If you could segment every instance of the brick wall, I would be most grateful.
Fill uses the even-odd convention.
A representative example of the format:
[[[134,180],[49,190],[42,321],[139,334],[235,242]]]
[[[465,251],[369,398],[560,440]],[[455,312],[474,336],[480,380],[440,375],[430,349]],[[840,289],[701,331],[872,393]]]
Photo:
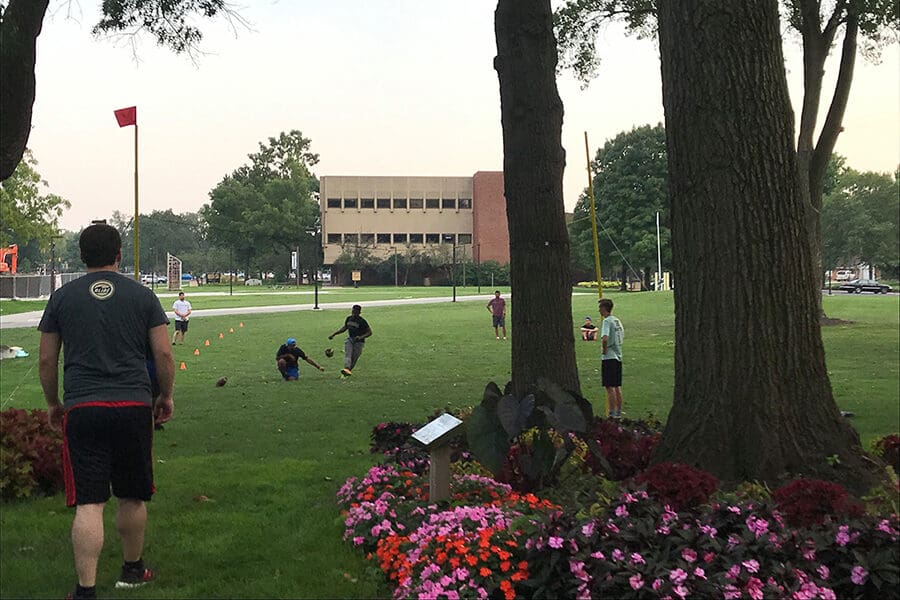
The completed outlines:
[[[492,260],[502,264],[508,264],[510,259],[508,230],[503,172],[499,171],[479,171],[473,175],[473,222],[473,241],[475,257],[479,262]]]

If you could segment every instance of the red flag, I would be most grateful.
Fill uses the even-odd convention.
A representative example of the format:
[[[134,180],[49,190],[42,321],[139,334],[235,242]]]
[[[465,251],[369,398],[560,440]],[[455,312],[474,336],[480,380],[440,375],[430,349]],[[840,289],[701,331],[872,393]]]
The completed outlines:
[[[131,107],[125,108],[113,111],[120,127],[123,127],[137,124],[136,115],[136,106]]]

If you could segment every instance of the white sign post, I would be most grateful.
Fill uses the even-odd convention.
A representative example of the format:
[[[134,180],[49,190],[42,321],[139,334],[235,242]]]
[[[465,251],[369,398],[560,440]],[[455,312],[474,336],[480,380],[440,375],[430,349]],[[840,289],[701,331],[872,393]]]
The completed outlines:
[[[445,413],[414,433],[412,438],[424,445],[430,452],[429,485],[429,501],[434,502],[449,499],[450,495],[449,485],[450,475],[450,463],[451,449],[448,442],[462,431],[463,421],[449,414]]]

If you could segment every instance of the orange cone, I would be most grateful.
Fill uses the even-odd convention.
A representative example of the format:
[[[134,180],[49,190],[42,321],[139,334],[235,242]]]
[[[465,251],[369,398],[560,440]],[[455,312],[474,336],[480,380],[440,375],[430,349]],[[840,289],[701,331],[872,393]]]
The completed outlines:
[[[182,361],[180,364],[180,370],[186,370],[186,366],[185,362]]]
[[[205,339],[205,344],[203,345],[207,346],[210,346],[210,341],[208,338],[206,341]]]
[[[223,339],[225,334],[220,332],[218,337],[220,338],[218,339]]]
[[[234,333],[234,328],[232,327],[233,328],[229,328],[229,333]]]
[[[195,357],[196,356],[199,356],[200,354],[199,348],[196,348],[194,352]]]
[[[240,322],[239,325],[240,328],[243,328],[244,327],[244,323],[242,322]]]

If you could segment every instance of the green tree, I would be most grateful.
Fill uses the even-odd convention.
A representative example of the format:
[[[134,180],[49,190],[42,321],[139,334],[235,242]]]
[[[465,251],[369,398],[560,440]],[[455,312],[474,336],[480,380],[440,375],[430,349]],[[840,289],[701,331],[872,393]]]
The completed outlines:
[[[142,271],[162,273],[166,271],[166,253],[175,255],[184,261],[187,268],[186,255],[197,254],[208,245],[205,240],[205,226],[199,213],[190,213],[176,214],[169,209],[164,211],[154,211],[149,214],[140,216],[140,254],[139,259]],[[189,270],[194,270],[194,266],[190,265]]]
[[[533,388],[539,379],[546,378],[564,389],[581,394],[574,347],[569,264],[569,239],[565,221],[562,187],[565,152],[561,144],[563,108],[556,85],[557,50],[549,0],[499,0],[495,14],[495,33],[497,49],[494,65],[499,80],[504,156],[504,191],[506,199],[510,246],[510,278],[514,302],[510,320],[513,328],[511,371],[514,392],[521,394]]]
[[[663,268],[669,268],[671,261],[669,238],[669,208],[664,127],[660,124],[654,127],[646,125],[619,134],[599,149],[593,162],[595,202],[597,208],[598,238],[601,261],[601,272],[604,280],[611,280],[620,266],[623,279],[627,268],[643,268],[645,272],[657,270],[657,252],[656,216],[659,211]],[[571,231],[573,264],[580,270],[595,273],[589,197],[585,194],[577,201]]]
[[[0,114],[4,115],[0,121],[0,182],[10,177],[23,155],[31,129],[32,110],[35,96],[36,41],[41,31],[49,0],[0,0]],[[192,52],[202,37],[201,31],[191,21],[196,17],[211,18],[224,13],[234,22],[241,21],[240,16],[230,9],[226,0],[105,0],[100,3],[101,19],[93,28],[93,33],[98,36],[104,35],[150,33],[160,45],[169,47],[177,53]]]
[[[788,26],[801,38],[803,50],[803,94],[795,150],[804,209],[805,230],[816,261],[820,261],[821,253],[820,215],[829,162],[839,136],[850,92],[857,51],[868,57],[876,57],[882,46],[896,40],[900,15],[900,3],[887,0],[840,0],[824,3],[819,0],[780,0]],[[568,0],[557,12],[556,19],[564,65],[571,68],[585,83],[593,76],[599,63],[595,48],[596,37],[606,22],[623,19],[629,31],[643,38],[655,35],[661,0]],[[819,122],[827,58],[838,40],[841,46],[835,82],[824,121]],[[821,269],[817,267],[811,275],[810,284],[815,291],[821,288]]]
[[[309,152],[311,142],[298,131],[294,130],[259,144],[259,152],[249,155],[250,161],[227,176],[210,192],[210,202],[200,210],[208,229],[208,238],[212,244],[225,248],[232,248],[249,272],[253,268],[269,271],[281,264],[290,264],[290,252],[300,248],[302,258],[307,257],[300,269],[316,267],[321,263],[321,245],[318,241],[318,233],[321,229],[317,197],[318,181],[309,169],[318,162],[318,155]]]
[[[822,216],[823,248],[823,264],[827,269],[864,263],[893,274],[900,268],[900,225],[896,219],[900,211],[900,187],[897,176],[872,172],[861,173],[849,168],[841,175],[834,190],[824,198]]]
[[[839,412],[829,383],[819,323],[819,291],[810,285],[817,268],[805,229],[804,173],[797,169],[799,159],[792,140],[793,122],[782,53],[778,6],[774,0],[742,0],[723,3],[706,0],[659,0],[659,33],[671,198],[673,259],[678,282],[675,288],[675,381],[673,407],[654,459],[697,465],[729,483],[755,480],[774,484],[797,475],[840,481],[857,493],[865,492],[878,477],[877,470],[865,457],[856,433]]]
[[[0,246],[16,243],[23,247],[31,241],[35,241],[40,249],[48,248],[52,238],[59,234],[58,222],[65,209],[70,207],[70,202],[57,195],[43,193],[47,185],[35,168],[39,165],[29,150],[25,150],[24,159],[15,169],[11,177],[0,183]]]

